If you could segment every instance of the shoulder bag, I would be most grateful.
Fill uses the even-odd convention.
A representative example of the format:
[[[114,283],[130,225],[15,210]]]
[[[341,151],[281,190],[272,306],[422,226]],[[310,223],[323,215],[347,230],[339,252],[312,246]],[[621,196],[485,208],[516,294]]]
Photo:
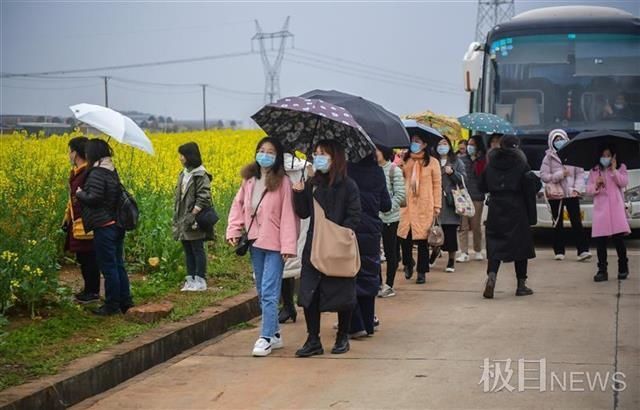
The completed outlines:
[[[261,203],[265,196],[266,196],[267,190],[265,189],[261,196],[261,197],[252,216],[249,226],[242,235],[239,240],[235,248],[235,252],[237,256],[244,256],[248,252],[249,248],[254,241],[249,240],[248,235],[253,224],[257,216],[257,213]]]

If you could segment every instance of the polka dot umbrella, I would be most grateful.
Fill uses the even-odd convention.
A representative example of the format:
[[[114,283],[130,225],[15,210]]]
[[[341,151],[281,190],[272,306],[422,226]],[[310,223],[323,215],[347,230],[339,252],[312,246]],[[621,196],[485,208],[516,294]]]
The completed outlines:
[[[488,134],[512,134],[516,132],[513,127],[509,122],[498,116],[493,114],[477,112],[479,113],[473,113],[457,118],[462,126],[470,130],[484,132]]]

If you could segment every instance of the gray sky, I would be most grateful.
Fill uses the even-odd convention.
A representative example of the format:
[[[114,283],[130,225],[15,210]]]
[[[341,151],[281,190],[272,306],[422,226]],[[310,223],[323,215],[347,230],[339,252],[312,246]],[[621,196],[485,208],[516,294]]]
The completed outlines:
[[[295,36],[295,49],[285,53],[293,59],[282,62],[281,96],[298,94],[314,88],[337,89],[369,98],[400,114],[430,110],[451,115],[463,115],[468,105],[461,81],[462,57],[474,35],[477,1],[435,1],[396,3],[353,2],[252,2],[96,2],[66,1],[31,2],[1,0],[0,71],[13,73],[97,67],[250,51],[255,28],[253,20],[258,18],[265,32],[280,30],[286,16],[291,16],[290,30]],[[75,76],[106,75],[140,81],[169,83],[206,83],[244,92],[263,93],[265,80],[260,55],[255,55],[194,63],[79,74]],[[69,115],[68,106],[80,102],[104,104],[104,92],[102,79],[79,79],[70,80],[3,79],[0,90],[0,113]],[[110,107],[121,110],[135,110],[184,119],[200,119],[203,112],[199,88],[152,86],[111,81],[109,91]],[[263,104],[262,95],[236,94],[209,89],[207,95],[207,117],[245,120]],[[640,1],[516,1],[516,13],[551,5],[584,4],[612,6],[640,15]],[[413,75],[398,85],[397,73],[380,81],[380,70],[375,78],[359,70],[367,68],[337,60],[330,66],[326,56]]]

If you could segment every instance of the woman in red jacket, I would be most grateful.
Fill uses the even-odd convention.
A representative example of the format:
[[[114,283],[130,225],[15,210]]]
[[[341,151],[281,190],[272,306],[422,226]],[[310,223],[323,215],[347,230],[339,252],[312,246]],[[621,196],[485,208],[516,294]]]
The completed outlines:
[[[76,259],[79,263],[84,282],[83,290],[75,295],[76,302],[85,303],[95,302],[99,300],[100,282],[100,273],[97,262],[92,239],[87,236],[75,237],[73,227],[74,223],[82,227],[81,217],[82,213],[82,206],[76,197],[76,190],[84,185],[88,167],[85,152],[85,148],[88,138],[84,137],[77,137],[70,140],[68,144],[69,150],[69,157],[72,167],[69,179],[69,200],[67,204],[63,225],[63,230],[67,233],[65,243],[65,250],[76,254]],[[80,236],[77,231],[76,236]]]

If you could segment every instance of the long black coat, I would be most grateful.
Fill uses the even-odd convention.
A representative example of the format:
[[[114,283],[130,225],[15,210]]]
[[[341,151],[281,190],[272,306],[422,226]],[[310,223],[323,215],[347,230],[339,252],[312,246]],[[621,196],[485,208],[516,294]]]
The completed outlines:
[[[486,227],[487,258],[508,262],[535,258],[535,252],[530,224],[531,210],[531,203],[535,212],[535,189],[531,187],[530,169],[523,154],[515,149],[507,149],[499,148],[491,151],[489,155],[489,162],[480,180],[480,189],[484,192],[490,194]]]
[[[302,257],[301,279],[298,297],[298,304],[303,307],[309,307],[315,295],[319,293],[319,305],[321,311],[338,311],[351,310],[355,307],[356,301],[355,278],[344,278],[328,277],[317,270],[311,263],[311,251],[314,234],[314,224],[315,220],[313,198],[317,200],[325,212],[327,218],[333,222],[345,227],[355,230],[361,220],[361,206],[358,187],[352,179],[348,178],[335,182],[333,186],[329,186],[325,175],[307,181],[304,192],[294,192],[294,206],[296,214],[302,219],[310,217],[310,224]]]
[[[390,211],[392,204],[386,185],[386,180],[383,169],[371,158],[367,158],[357,163],[348,163],[348,174],[358,185],[362,210],[362,217],[360,223],[355,230],[359,247],[361,259],[361,268],[356,277],[356,291],[358,296],[376,296],[379,290],[381,262],[380,257],[380,247],[382,227],[382,223],[378,213]]]

